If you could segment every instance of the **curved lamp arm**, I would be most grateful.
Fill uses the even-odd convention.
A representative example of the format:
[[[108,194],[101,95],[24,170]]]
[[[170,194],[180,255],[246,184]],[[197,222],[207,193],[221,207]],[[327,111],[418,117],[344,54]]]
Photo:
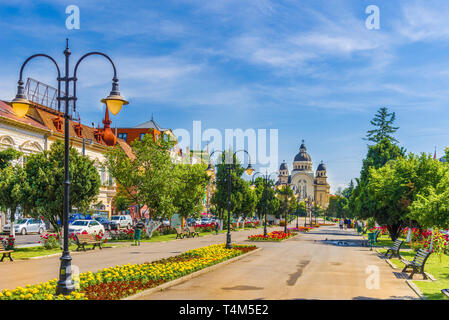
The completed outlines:
[[[120,95],[118,81],[116,68],[114,63],[111,58],[107,55],[101,52],[89,52],[81,57],[77,62],[75,65],[74,71],[73,84],[73,96],[76,97],[76,93],[77,71],[80,63],[87,57],[93,55],[99,55],[104,57],[111,63],[113,70],[112,89],[109,97],[115,97],[115,99],[122,100],[124,101],[124,105],[125,104],[129,103],[123,99]],[[76,106],[76,98],[74,101],[74,110]]]
[[[24,93],[23,80],[23,72],[25,67],[29,61],[37,57],[43,57],[47,58],[53,62],[56,67],[58,75],[57,81],[58,79],[58,110],[60,110],[60,106],[61,86],[60,82],[61,78],[60,69],[56,61],[50,56],[46,54],[35,54],[26,59],[24,63],[22,65],[20,69],[17,94],[15,99],[23,99],[27,100],[27,99]]]

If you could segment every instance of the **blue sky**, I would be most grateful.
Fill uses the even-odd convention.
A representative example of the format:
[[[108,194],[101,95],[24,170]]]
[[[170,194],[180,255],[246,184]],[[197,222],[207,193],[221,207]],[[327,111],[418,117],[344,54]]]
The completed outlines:
[[[20,65],[29,55],[40,52],[53,55],[62,67],[65,38],[69,36],[73,62],[87,51],[103,51],[117,63],[121,93],[131,102],[122,112],[112,118],[113,126],[130,127],[150,119],[153,112],[156,121],[163,127],[192,129],[192,121],[201,120],[203,128],[232,129],[279,129],[279,161],[286,160],[290,167],[301,141],[305,140],[315,168],[322,159],[326,163],[332,192],[348,184],[350,179],[357,177],[368,146],[362,138],[370,127],[369,122],[379,107],[385,106],[397,114],[397,138],[408,151],[433,153],[435,146],[439,157],[449,142],[449,23],[449,5],[448,1],[312,0],[279,1],[249,0],[110,1],[65,1],[0,0],[0,73],[0,99],[8,100],[14,98]],[[101,122],[105,109],[99,100],[109,93],[112,75],[110,67],[102,58],[90,58],[79,68],[78,105],[82,123]],[[52,66],[44,61],[29,64],[25,75],[56,86],[55,73]],[[67,5],[77,5],[80,9],[80,30],[68,30],[65,26]],[[380,10],[380,30],[368,30],[365,26],[367,5],[377,5]]]

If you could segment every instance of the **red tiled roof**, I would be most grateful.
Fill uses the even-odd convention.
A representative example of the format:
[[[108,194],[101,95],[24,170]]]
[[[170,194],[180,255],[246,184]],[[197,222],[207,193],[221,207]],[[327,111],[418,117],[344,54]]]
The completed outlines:
[[[0,117],[7,118],[24,124],[39,128],[48,131],[52,130],[54,133],[58,132],[62,135],[64,134],[64,120],[63,113],[60,113],[61,119],[63,123],[61,131],[58,131],[53,122],[58,116],[58,111],[48,108],[44,106],[36,105],[31,106],[26,116],[22,118],[18,117],[14,112],[12,107],[3,101],[0,100]],[[79,123],[69,119],[69,137],[75,137],[89,139],[95,142],[102,144],[103,146],[107,146],[103,139],[101,137],[99,142],[95,139],[94,132],[98,129],[81,124],[82,130],[82,137],[80,137],[75,133],[74,125]],[[117,139],[117,142],[120,146],[130,158],[135,158],[131,147],[122,139]]]
[[[40,129],[47,130],[49,130],[49,128],[39,122],[35,120],[30,117],[26,116],[22,118],[18,117],[14,112],[12,107],[3,101],[0,100],[0,117],[6,118],[25,124],[36,127]]]

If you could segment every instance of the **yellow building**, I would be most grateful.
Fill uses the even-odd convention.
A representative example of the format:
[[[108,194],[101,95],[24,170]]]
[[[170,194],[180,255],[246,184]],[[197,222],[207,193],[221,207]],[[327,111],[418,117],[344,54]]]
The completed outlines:
[[[39,152],[49,149],[52,143],[58,140],[64,141],[64,119],[62,113],[52,108],[33,103],[25,117],[20,118],[14,112],[11,106],[5,102],[0,100],[0,151],[10,147],[22,152],[25,155],[18,161],[23,164],[26,159],[27,154]],[[104,215],[110,216],[113,210],[111,202],[116,192],[116,187],[112,178],[103,166],[105,153],[107,149],[110,136],[105,135],[105,129],[110,124],[107,113],[103,121],[105,128],[96,128],[86,126],[75,121],[70,120],[69,125],[70,145],[75,148],[82,154],[95,161],[96,166],[100,175],[101,185],[100,192],[96,201],[92,205],[91,209]],[[125,151],[128,155],[132,152],[129,145],[121,139],[115,139],[113,143],[118,143]],[[4,214],[0,222],[5,222]]]
[[[317,205],[324,209],[328,207],[329,202],[330,186],[327,182],[327,170],[325,165],[322,161],[318,166],[315,175],[312,169],[312,161],[311,157],[307,152],[305,144],[303,140],[298,153],[295,157],[293,163],[293,169],[290,175],[287,163],[285,161],[280,165],[277,185],[290,185],[291,187],[298,196],[298,200],[302,201],[308,197],[312,197]]]

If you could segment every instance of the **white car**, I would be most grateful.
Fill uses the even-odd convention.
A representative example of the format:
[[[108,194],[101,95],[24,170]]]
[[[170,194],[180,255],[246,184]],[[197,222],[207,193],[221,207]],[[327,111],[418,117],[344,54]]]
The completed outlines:
[[[102,224],[95,220],[75,220],[69,227],[69,234],[74,233],[74,234],[86,232],[89,234],[96,234],[103,233],[104,235],[105,231],[104,227]]]
[[[113,215],[110,220],[111,222],[111,229],[115,229],[116,230],[120,228],[125,228],[129,229],[132,227],[133,223],[132,219],[130,215]]]
[[[44,222],[39,219],[24,218],[17,221],[14,224],[15,233],[19,233],[23,235],[25,235],[31,233],[36,233],[41,234],[46,231],[46,227]],[[5,233],[9,233],[10,231],[10,224],[8,224],[3,227],[3,232]]]

